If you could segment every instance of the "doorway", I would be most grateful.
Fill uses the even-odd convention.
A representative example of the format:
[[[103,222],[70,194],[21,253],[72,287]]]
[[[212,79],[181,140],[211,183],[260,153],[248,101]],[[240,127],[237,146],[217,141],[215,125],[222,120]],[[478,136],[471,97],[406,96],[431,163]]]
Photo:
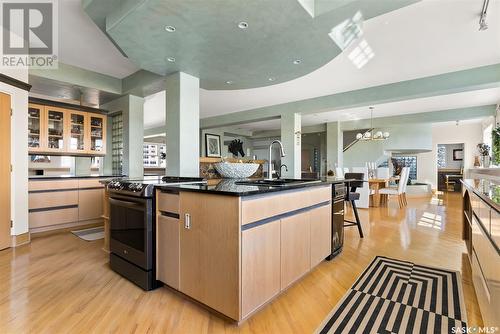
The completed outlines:
[[[11,100],[9,95],[0,92],[0,155],[2,158],[0,161],[0,250],[7,248],[11,246],[10,228],[11,216],[11,203],[10,199],[11,193],[11,132]]]
[[[437,169],[438,191],[451,192],[461,191],[461,185],[460,180],[463,176],[464,143],[459,143],[455,144],[437,144]]]

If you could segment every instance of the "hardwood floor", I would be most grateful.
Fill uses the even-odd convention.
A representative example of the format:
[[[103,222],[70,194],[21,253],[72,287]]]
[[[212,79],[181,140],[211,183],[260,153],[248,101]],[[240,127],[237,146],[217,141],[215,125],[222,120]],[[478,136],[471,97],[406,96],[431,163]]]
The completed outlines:
[[[360,211],[365,237],[360,241],[356,228],[347,228],[344,251],[331,262],[324,262],[269,305],[239,326],[221,319],[203,308],[166,288],[162,288],[146,293],[110,270],[107,264],[107,255],[101,250],[103,241],[87,242],[67,233],[36,238],[28,245],[0,252],[0,333],[108,333],[310,333],[315,330],[373,258],[378,254],[423,264],[461,271],[469,325],[483,325],[471,281],[470,269],[461,235],[461,193],[451,193],[432,198],[408,199],[408,207],[398,210],[396,202],[390,202],[389,206]]]

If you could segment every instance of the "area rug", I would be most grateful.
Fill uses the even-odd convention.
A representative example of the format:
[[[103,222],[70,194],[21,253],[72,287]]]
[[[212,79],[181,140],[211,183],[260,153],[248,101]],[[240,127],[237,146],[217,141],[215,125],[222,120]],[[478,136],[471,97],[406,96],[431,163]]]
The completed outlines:
[[[377,256],[350,289],[329,315],[316,332],[321,334],[328,333],[453,333],[452,328],[465,328],[467,319],[460,274],[459,272],[419,265],[409,262],[385,257]]]
[[[96,228],[91,228],[73,231],[71,231],[71,233],[82,239],[86,241],[93,241],[101,239],[105,238],[104,237],[104,228],[102,227],[94,227]]]

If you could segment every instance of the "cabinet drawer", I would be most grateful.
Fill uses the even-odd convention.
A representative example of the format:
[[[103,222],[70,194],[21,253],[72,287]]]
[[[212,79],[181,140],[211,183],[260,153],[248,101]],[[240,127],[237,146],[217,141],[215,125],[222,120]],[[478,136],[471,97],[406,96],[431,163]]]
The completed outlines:
[[[67,223],[74,222],[78,221],[78,208],[76,207],[74,208],[69,208],[65,209],[44,211],[32,212],[29,213],[29,228],[36,228]]]
[[[324,187],[317,187],[310,189],[303,189],[293,190],[286,192],[281,192],[277,194],[272,194],[247,198],[242,201],[242,225],[243,225],[288,212],[311,206],[331,199],[331,186],[326,186]]]
[[[54,190],[71,189],[77,189],[78,187],[78,180],[49,180],[45,181],[30,181],[29,183],[28,190],[31,191]]]
[[[157,220],[157,257],[157,279],[175,289],[179,290],[180,254],[180,223],[179,219],[158,215]]]
[[[29,196],[29,209],[35,209],[56,207],[61,206],[74,205],[78,204],[78,191],[74,190],[75,191],[62,191],[52,192],[30,193]]]
[[[100,180],[98,179],[82,179],[78,181],[79,183],[79,187],[80,189],[89,188],[104,188],[104,185],[100,183]]]
[[[170,193],[158,192],[158,198],[157,202],[158,210],[160,211],[172,213],[179,214],[179,195]]]

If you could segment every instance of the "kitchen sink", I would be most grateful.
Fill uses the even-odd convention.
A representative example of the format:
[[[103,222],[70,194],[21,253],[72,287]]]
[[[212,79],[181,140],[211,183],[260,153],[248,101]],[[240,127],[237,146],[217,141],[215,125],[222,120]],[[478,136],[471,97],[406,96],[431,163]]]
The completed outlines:
[[[318,183],[322,180],[314,179],[284,179],[274,179],[270,180],[266,179],[253,180],[239,181],[235,182],[236,184],[243,185],[266,186],[278,186],[280,187],[296,185],[311,183]]]

